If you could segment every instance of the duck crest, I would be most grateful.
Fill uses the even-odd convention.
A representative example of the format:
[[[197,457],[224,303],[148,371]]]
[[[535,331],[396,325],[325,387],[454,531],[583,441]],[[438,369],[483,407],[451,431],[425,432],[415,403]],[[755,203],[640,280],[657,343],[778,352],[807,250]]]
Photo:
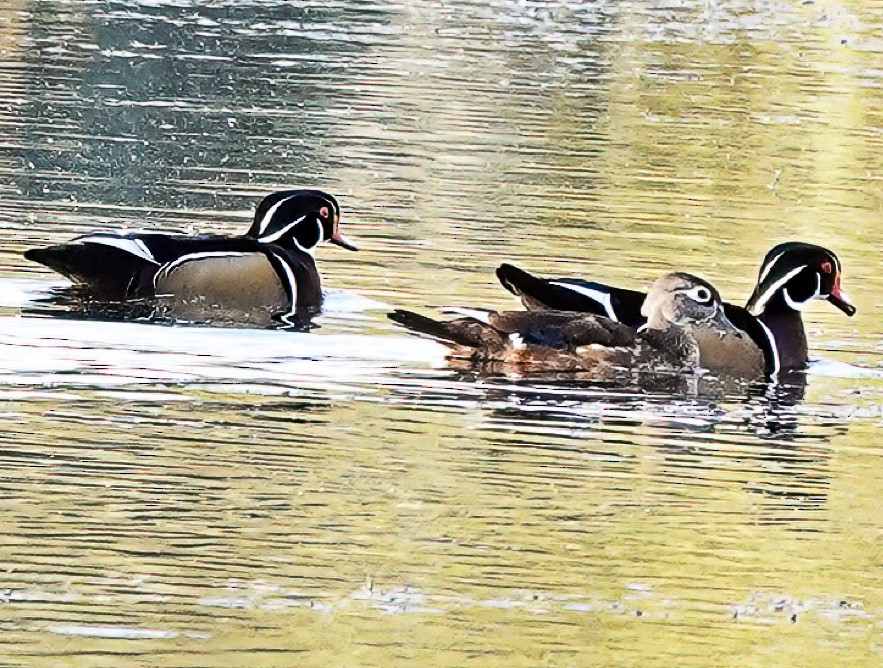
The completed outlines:
[[[757,285],[748,301],[746,308],[762,326],[769,340],[777,367],[774,371],[800,369],[806,366],[808,359],[808,345],[801,312],[816,299],[825,299],[849,316],[856,314],[856,308],[841,287],[841,263],[834,253],[823,247],[801,242],[787,242],[776,246],[768,252],[759,270]]]
[[[266,244],[274,244],[287,247],[293,247],[311,254],[320,243],[327,241],[333,241],[340,216],[340,210],[335,198],[321,191],[313,190],[292,190],[275,193],[265,198],[260,204],[256,212],[253,224],[245,236]]]
[[[757,284],[746,307],[754,316],[761,317],[768,310],[788,309],[802,312],[814,299],[825,298],[849,316],[855,315],[856,309],[841,288],[842,271],[840,261],[834,253],[820,246],[799,242],[789,242],[778,245],[769,251],[760,268]]]

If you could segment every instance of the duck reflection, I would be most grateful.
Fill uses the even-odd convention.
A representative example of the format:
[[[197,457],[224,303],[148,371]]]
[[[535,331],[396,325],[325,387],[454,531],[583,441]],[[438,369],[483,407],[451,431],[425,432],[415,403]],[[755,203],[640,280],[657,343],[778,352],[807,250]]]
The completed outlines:
[[[165,299],[152,297],[114,301],[96,300],[79,286],[68,286],[53,289],[47,296],[35,300],[21,311],[24,315],[104,322],[137,322],[164,325],[193,325],[232,328],[262,328],[301,332],[308,331],[318,326],[313,320],[320,312],[318,308],[301,309],[283,319],[273,317],[273,313],[265,309],[256,309],[252,311],[233,311],[199,303],[172,302]]]
[[[586,473],[598,465],[636,489],[651,483],[663,494],[688,494],[691,487],[711,488],[722,486],[744,499],[744,495],[759,496],[749,521],[783,525],[794,531],[815,530],[811,520],[819,515],[801,515],[799,511],[817,511],[827,503],[831,451],[824,444],[846,431],[846,425],[813,422],[800,408],[807,384],[804,374],[796,374],[786,383],[756,383],[745,385],[737,392],[709,383],[685,392],[677,385],[655,390],[566,379],[489,378],[473,374],[454,374],[445,381],[427,378],[421,389],[409,388],[407,402],[424,406],[433,404],[448,413],[455,404],[478,433],[477,441],[486,449],[485,455],[474,455],[483,462],[483,475],[497,476],[499,467],[511,467],[513,461],[538,458],[544,460],[534,473],[545,478],[554,470],[558,484],[584,485]]]

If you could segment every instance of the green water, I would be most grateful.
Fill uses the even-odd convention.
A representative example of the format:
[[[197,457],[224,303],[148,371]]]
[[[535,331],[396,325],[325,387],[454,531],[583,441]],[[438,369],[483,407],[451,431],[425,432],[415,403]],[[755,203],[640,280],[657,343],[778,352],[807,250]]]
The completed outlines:
[[[795,666],[877,666],[881,660],[880,474],[881,470],[883,175],[883,4],[876,2],[357,2],[46,2],[7,2],[0,7],[0,385],[2,499],[0,503],[0,665],[19,666]],[[651,396],[576,384],[458,376],[445,369],[442,349],[393,327],[383,316],[390,307],[514,306],[492,274],[502,260],[548,275],[580,275],[638,289],[672,268],[708,277],[733,302],[748,298],[763,254],[774,244],[796,238],[835,250],[859,314],[850,320],[822,301],[804,314],[814,363],[804,390],[757,397]],[[356,255],[325,247],[317,254],[332,311],[313,334],[82,321],[33,314],[33,299],[59,280],[21,257],[22,250],[97,229],[244,230],[257,200],[273,189],[320,186],[341,201],[344,231],[363,249]]]

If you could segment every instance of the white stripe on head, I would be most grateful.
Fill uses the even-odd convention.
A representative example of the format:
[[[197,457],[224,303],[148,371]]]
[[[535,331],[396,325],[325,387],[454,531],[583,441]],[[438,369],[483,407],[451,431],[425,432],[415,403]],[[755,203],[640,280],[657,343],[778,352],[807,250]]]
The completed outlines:
[[[264,243],[270,243],[275,242],[304,220],[308,216],[304,215],[272,234],[265,236],[260,236],[258,240]],[[295,238],[294,243],[303,250],[307,250],[302,247]]]
[[[280,200],[269,208],[262,218],[258,227],[258,236],[260,237],[266,230],[280,206],[298,195],[291,195]]]
[[[772,353],[773,360],[773,368],[770,375],[777,376],[781,367],[779,354],[774,336],[769,328],[759,318],[757,321],[761,327],[767,338],[770,345],[770,349]]]
[[[154,290],[158,282],[164,278],[168,278],[175,269],[188,262],[200,260],[208,258],[233,257],[239,257],[252,254],[254,253],[216,251],[211,252],[202,252],[187,254],[180,257],[162,266],[156,273],[153,280]]]
[[[113,247],[143,259],[153,264],[159,264],[153,255],[141,239],[107,235],[82,236],[71,243],[82,245],[88,243]]]
[[[816,288],[814,294],[804,301],[793,301],[786,286],[783,290],[783,296],[786,303],[789,307],[795,310],[800,311],[804,310],[812,301],[820,296],[821,290],[821,275],[816,271]]]
[[[792,270],[773,283],[759,298],[752,309],[751,314],[757,316],[763,312],[766,305],[776,292],[785,284],[795,276],[808,267],[808,265],[802,265]]]
[[[283,256],[272,250],[268,251],[277,259],[283,270],[285,276],[279,277],[286,281],[289,289],[291,303],[288,312],[280,316],[280,320],[286,324],[291,325],[296,324],[290,321],[290,318],[294,316],[296,312],[297,300],[297,289],[295,277],[290,267]]]
[[[760,275],[758,280],[758,284],[762,282],[768,275],[777,261],[784,255],[786,251],[782,251],[773,258],[766,264],[763,267]]]
[[[614,321],[619,321],[613,309],[610,294],[602,291],[582,286],[556,281],[551,281],[550,284],[570,290],[589,298],[603,307],[607,317]]]

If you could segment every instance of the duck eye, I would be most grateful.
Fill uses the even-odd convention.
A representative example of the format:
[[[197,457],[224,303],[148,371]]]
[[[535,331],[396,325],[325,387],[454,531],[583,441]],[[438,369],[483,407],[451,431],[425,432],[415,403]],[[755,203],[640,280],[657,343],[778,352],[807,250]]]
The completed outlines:
[[[830,262],[826,261],[821,264],[821,269],[824,273],[829,274],[832,272],[832,265]]]
[[[698,303],[703,304],[708,304],[712,302],[713,296],[709,289],[702,286],[698,286],[686,292],[686,294]]]
[[[320,208],[319,213],[320,217],[328,219],[329,215],[329,210],[327,206],[324,206]]]

